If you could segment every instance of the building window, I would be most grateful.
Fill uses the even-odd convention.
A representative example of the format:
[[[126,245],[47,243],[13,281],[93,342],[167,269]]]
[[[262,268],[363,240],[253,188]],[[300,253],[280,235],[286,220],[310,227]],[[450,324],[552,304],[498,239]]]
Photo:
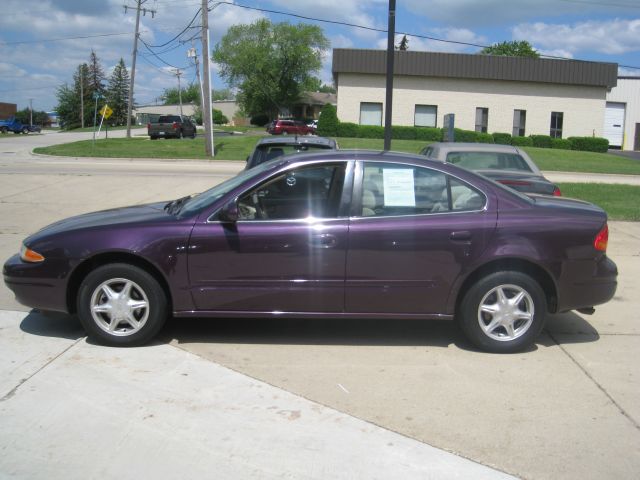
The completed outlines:
[[[437,106],[429,105],[415,105],[414,126],[419,127],[437,127]]]
[[[382,103],[378,103],[360,102],[360,125],[369,125],[382,126]]]
[[[487,133],[488,123],[488,108],[476,108],[475,132]]]
[[[563,112],[551,112],[550,136],[553,138],[562,138],[563,120]]]
[[[515,136],[525,136],[526,118],[526,110],[514,110],[513,128],[512,135]]]

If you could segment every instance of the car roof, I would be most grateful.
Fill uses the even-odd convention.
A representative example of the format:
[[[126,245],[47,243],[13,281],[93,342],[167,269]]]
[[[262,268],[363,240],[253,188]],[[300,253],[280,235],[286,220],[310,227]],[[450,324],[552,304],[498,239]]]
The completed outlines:
[[[320,146],[334,147],[336,144],[335,140],[330,138],[304,135],[290,135],[292,136],[272,137],[263,137],[257,142],[256,147],[263,145],[282,145],[303,144],[322,145]]]
[[[442,167],[442,166],[460,168],[439,160],[431,159],[419,154],[413,154],[401,152],[355,149],[350,149],[346,150],[325,150],[312,153],[288,155],[282,158],[282,163],[292,163],[305,162],[319,160],[334,160],[341,161],[351,160],[382,161],[392,163],[409,163],[428,166],[430,165]]]
[[[436,142],[427,146],[430,147],[445,150],[468,151],[491,152],[520,153],[519,149],[511,145],[496,144],[478,143],[450,142]]]

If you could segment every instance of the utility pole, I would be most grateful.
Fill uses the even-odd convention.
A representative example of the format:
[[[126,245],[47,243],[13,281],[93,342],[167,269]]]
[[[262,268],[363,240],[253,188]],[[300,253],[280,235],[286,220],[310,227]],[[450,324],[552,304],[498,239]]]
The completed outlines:
[[[29,98],[30,106],[30,125],[33,125],[33,111],[32,102],[33,98]]]
[[[388,27],[387,63],[386,76],[386,91],[385,114],[384,147],[385,151],[390,150],[391,144],[393,87],[394,60],[395,32],[395,20],[396,0],[389,0]]]
[[[81,128],[84,128],[84,103],[83,82],[84,84],[83,76],[83,72],[82,63],[79,67],[79,71],[80,91],[81,95],[80,96],[81,109],[80,110]]]
[[[139,32],[140,13],[142,10],[145,16],[147,12],[150,12],[153,19],[157,12],[154,10],[143,8],[141,7],[148,0],[137,0],[137,7],[131,7],[127,5],[124,5],[126,15],[128,8],[134,8],[136,11],[136,19],[134,39],[132,57],[132,61],[130,83],[127,112],[127,130],[126,137],[131,138],[131,120],[132,112],[135,77],[136,60]]]
[[[203,86],[200,74],[199,64],[199,60],[197,52],[194,45],[192,40],[192,48],[187,51],[187,58],[193,58],[195,63],[196,73],[196,77],[198,81],[200,89],[200,107],[202,112],[204,112],[204,101]]]
[[[182,74],[182,73],[179,68],[175,68],[175,75],[177,76],[178,84],[179,103],[180,113],[181,117],[183,114],[183,109],[181,91],[181,85],[180,78]]]
[[[202,0],[202,37],[203,71],[203,120],[205,131],[205,151],[207,156],[214,156],[214,148],[212,122],[211,87],[210,70],[210,55],[209,38],[208,17],[209,9],[207,0]]]

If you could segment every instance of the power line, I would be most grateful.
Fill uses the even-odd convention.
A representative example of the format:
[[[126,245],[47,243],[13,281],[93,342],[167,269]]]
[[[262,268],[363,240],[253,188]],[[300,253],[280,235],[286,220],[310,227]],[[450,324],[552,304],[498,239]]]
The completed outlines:
[[[139,38],[139,39],[148,51],[155,57],[159,60],[166,65],[175,69],[184,69],[191,68],[190,66],[184,67],[178,67],[167,62],[163,59],[151,49],[149,45],[140,37]]]
[[[600,6],[612,7],[631,8],[636,8],[636,9],[640,8],[640,5],[636,5],[617,3],[594,2],[581,0],[559,0],[568,3],[574,3],[587,5]]]
[[[121,32],[117,33],[110,33],[90,35],[81,36],[65,37],[56,38],[50,39],[46,39],[30,40],[10,42],[0,42],[0,45],[13,45],[26,44],[48,42],[53,42],[69,40],[82,39],[116,36],[125,35],[130,35],[130,32]]]
[[[178,38],[189,29],[200,13],[202,9],[200,7],[194,16],[184,29],[178,34],[170,40],[160,45],[149,45],[147,44],[140,38],[141,41],[150,48],[160,48],[164,47],[174,41]]]

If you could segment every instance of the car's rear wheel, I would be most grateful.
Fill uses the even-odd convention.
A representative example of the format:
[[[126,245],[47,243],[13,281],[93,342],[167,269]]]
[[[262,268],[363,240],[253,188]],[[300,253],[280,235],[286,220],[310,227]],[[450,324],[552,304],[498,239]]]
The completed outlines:
[[[26,127],[25,126],[22,130],[22,133],[25,134],[29,134],[29,129]]]
[[[467,338],[476,346],[483,350],[498,353],[510,353],[520,351],[532,345],[544,326],[547,305],[545,295],[538,283],[531,277],[521,272],[503,271],[494,273],[482,278],[469,288],[462,300],[458,314],[458,320]]]
[[[153,338],[161,328],[165,321],[168,313],[167,302],[164,291],[155,278],[143,269],[127,264],[120,263],[101,266],[86,276],[80,287],[77,300],[77,311],[81,322],[90,337],[104,344],[115,346],[133,346],[145,344]]]
[[[156,140],[159,138],[156,136],[150,136],[150,140]]]

